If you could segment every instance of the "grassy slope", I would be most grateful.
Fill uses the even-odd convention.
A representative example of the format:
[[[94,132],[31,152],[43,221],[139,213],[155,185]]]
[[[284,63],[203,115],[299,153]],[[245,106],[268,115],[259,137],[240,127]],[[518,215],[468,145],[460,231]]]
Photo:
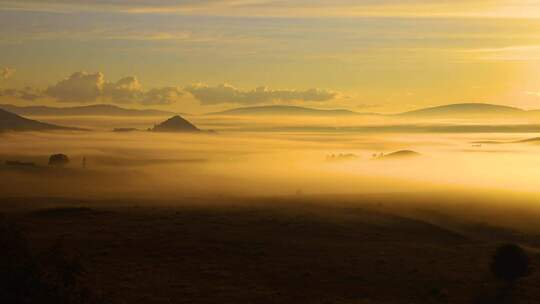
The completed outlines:
[[[260,199],[249,201],[251,207],[196,207],[197,201],[183,201],[184,207],[152,207],[134,202],[114,202],[119,207],[110,207],[111,202],[88,202],[48,199],[5,199],[0,202],[8,216],[22,226],[35,246],[46,246],[61,237],[72,247],[80,251],[89,270],[87,281],[97,290],[110,294],[113,303],[443,303],[469,303],[472,296],[484,288],[483,284],[491,281],[487,263],[496,243],[476,239],[418,220],[388,214],[377,204],[369,204],[363,207],[330,207],[304,202],[293,207],[290,199]],[[524,280],[518,294],[527,304],[540,297],[539,275]],[[90,206],[90,209],[49,209],[55,206]]]

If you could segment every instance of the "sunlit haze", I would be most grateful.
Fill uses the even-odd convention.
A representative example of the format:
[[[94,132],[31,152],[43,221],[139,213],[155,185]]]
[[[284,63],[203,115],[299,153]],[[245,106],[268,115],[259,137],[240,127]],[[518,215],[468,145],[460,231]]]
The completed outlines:
[[[2,100],[13,103],[74,104],[108,102],[128,104],[135,107],[154,106],[186,112],[202,113],[241,105],[292,104],[388,113],[456,102],[484,102],[534,108],[538,105],[540,87],[536,71],[539,67],[540,31],[540,4],[537,0],[445,1],[418,0],[410,1],[133,1],[30,1],[0,1],[0,65],[5,72],[0,88],[24,90],[26,94],[2,93]],[[46,90],[81,72],[88,76],[82,82],[66,82],[57,90]],[[118,84],[122,92],[107,94],[102,83]],[[152,98],[136,98],[140,92],[152,92]],[[314,89],[320,94],[300,94]],[[241,98],[252,93],[257,98]],[[295,94],[271,94],[276,91]],[[100,92],[91,92],[98,86]]]
[[[37,304],[294,303],[303,304],[433,303],[494,304],[540,303],[540,0],[7,0],[0,0],[0,304]]]

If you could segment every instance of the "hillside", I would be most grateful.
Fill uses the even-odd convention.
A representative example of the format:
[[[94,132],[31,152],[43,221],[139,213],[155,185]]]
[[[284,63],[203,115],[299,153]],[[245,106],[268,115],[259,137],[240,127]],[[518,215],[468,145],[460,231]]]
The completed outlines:
[[[462,207],[467,204],[450,195],[436,197],[416,194],[393,193],[385,195],[355,196],[349,198],[331,197],[230,199],[226,197],[207,200],[188,197],[177,200],[174,205],[157,200],[108,201],[84,199],[34,198],[0,198],[0,205],[3,216],[20,226],[33,248],[48,249],[65,238],[65,249],[83,255],[77,260],[84,266],[83,281],[90,290],[102,292],[105,298],[104,303],[174,303],[174,299],[181,299],[181,303],[256,303],[260,304],[291,303],[336,303],[340,304],[397,303],[502,303],[493,301],[475,301],[477,296],[487,294],[501,284],[490,276],[490,259],[498,242],[484,240],[489,238],[505,242],[519,240],[532,244],[539,239],[529,234],[504,237],[507,230],[466,221],[447,215],[445,206],[452,203]],[[540,295],[538,270],[519,281],[519,301],[504,303],[536,303]],[[535,253],[531,255],[533,265],[539,265],[540,256]],[[525,218],[534,221],[534,213]]]
[[[67,107],[32,106],[19,106],[7,104],[2,104],[0,108],[19,115],[32,116],[167,116],[174,115],[175,113],[166,111],[147,109],[142,110],[136,109],[129,109],[107,104],[98,104],[85,106]]]
[[[0,109],[0,131],[37,131],[60,130],[78,130],[78,129],[51,124],[45,123],[38,121],[25,118],[13,113]]]

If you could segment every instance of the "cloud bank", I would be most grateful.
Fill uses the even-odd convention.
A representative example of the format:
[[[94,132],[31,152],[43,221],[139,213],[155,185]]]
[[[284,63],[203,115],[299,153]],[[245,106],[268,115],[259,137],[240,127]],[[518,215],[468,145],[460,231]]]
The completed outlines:
[[[138,103],[148,105],[168,105],[177,101],[183,94],[182,89],[174,87],[154,88],[148,91],[143,90],[142,86],[138,79],[134,76],[127,76],[115,82],[106,81],[102,72],[93,73],[77,72],[67,78],[60,81],[53,85],[48,87],[44,92],[45,96],[53,98],[60,102],[73,102],[84,103],[102,101],[116,103]]]
[[[23,89],[6,89],[0,90],[0,97],[9,97],[22,100],[29,101],[34,101],[43,98],[43,95],[41,91],[30,87],[27,87]]]
[[[171,104],[175,102],[183,96],[183,91],[177,87],[164,87],[162,88],[155,88],[148,91],[143,96],[140,100],[141,103],[145,105],[150,105],[158,103],[159,104]]]
[[[250,90],[243,90],[228,84],[223,84],[212,86],[205,84],[190,85],[183,88],[173,86],[152,88],[145,91],[136,76],[124,77],[115,82],[107,81],[103,73],[99,72],[94,73],[80,72],[75,72],[68,77],[59,81],[43,90],[36,89],[28,87],[23,89],[8,89],[0,90],[0,96],[32,101],[39,99],[51,99],[64,103],[83,103],[106,102],[124,104],[159,105],[169,105],[179,101],[184,95],[190,95],[202,105],[233,104],[249,105],[256,104],[304,102],[325,102],[335,99],[340,93],[327,90],[315,88],[304,90],[273,89],[263,86]]]
[[[259,104],[275,102],[309,101],[318,102],[331,100],[338,96],[336,92],[316,88],[305,90],[275,90],[264,86],[251,90],[242,90],[227,84],[223,84],[212,87],[204,84],[198,84],[184,88],[204,105],[212,105],[229,103],[238,104]]]
[[[67,78],[60,81],[54,85],[47,88],[44,93],[49,96],[55,98],[59,101],[64,102],[90,102],[95,100],[101,95],[105,81],[102,73],[89,74],[85,72],[76,72]]]

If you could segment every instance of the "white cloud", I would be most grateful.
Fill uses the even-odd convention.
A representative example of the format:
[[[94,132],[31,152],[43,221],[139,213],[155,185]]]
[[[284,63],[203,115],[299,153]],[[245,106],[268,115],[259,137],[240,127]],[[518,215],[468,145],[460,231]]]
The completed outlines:
[[[333,100],[338,93],[322,89],[294,90],[276,90],[265,87],[261,87],[251,90],[242,90],[228,84],[223,84],[212,87],[204,84],[197,84],[184,88],[204,105],[211,105],[227,103],[244,104],[259,104],[275,102],[282,102],[284,103],[296,101],[312,101],[319,102]]]

